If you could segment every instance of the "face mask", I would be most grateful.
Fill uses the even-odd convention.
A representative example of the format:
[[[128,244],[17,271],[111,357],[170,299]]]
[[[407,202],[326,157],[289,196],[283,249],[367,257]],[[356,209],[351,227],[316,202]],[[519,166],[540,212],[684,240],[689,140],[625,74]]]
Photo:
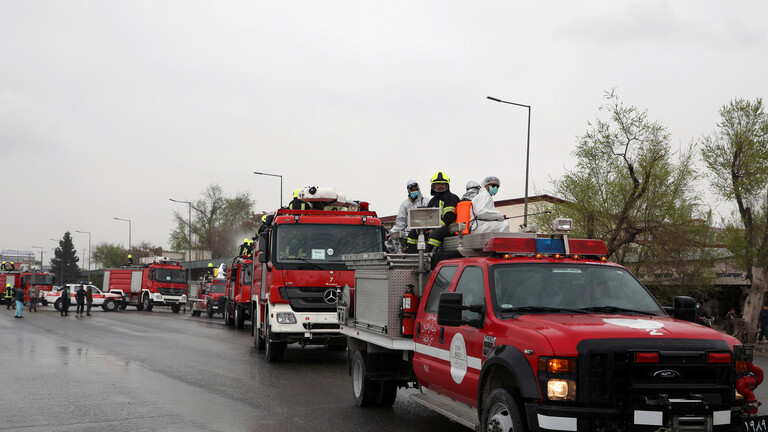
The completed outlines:
[[[488,191],[490,195],[495,196],[498,191],[498,187],[492,187],[494,186],[490,187]]]
[[[416,199],[418,197],[419,193],[419,191],[413,191],[409,193],[409,194],[412,199]]]

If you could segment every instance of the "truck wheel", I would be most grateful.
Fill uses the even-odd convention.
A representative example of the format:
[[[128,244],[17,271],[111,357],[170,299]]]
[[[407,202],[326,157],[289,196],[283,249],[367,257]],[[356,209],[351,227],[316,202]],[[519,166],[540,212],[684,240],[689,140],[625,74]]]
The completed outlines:
[[[48,302],[44,297],[40,302],[42,306],[47,306],[48,304]]]
[[[61,311],[62,307],[62,302],[61,297],[54,302],[54,306],[56,311]]]
[[[213,318],[214,313],[212,304],[209,300],[209,302],[207,302],[206,312],[208,317],[211,318]]]
[[[356,406],[362,407],[375,406],[380,395],[380,382],[371,380],[366,377],[367,371],[365,359],[360,350],[356,350],[353,362],[353,370],[352,374],[353,382],[353,392]]]
[[[257,328],[254,323],[254,345],[258,351],[264,351],[265,349],[265,340],[261,335],[260,329]]]
[[[394,403],[396,399],[398,389],[397,384],[393,381],[380,381],[380,389],[379,396],[377,402],[377,406],[386,407],[391,407]]]
[[[285,343],[277,341],[272,341],[271,327],[267,327],[265,354],[265,358],[267,362],[277,362],[282,360],[286,347]]]
[[[125,310],[127,308],[128,304],[127,300],[123,299],[120,304],[119,307],[120,310]]]
[[[224,314],[223,312],[225,324],[227,326],[233,326],[234,324],[234,320],[231,314],[230,309],[230,303],[228,299],[225,303],[224,310]]]
[[[512,390],[505,388],[497,388],[491,392],[488,398],[483,405],[481,431],[505,431],[520,432],[525,430],[523,424],[521,416],[515,399],[512,395]]]
[[[181,305],[179,304],[174,304],[176,305],[171,305],[171,309],[173,313],[179,313],[180,309],[181,309]]]
[[[241,305],[237,304],[235,306],[234,325],[236,329],[242,329],[244,326],[244,314],[243,314]]]
[[[153,305],[149,295],[145,295],[142,299],[142,309],[148,312],[151,312],[153,308]]]
[[[117,310],[118,306],[118,305],[115,300],[109,300],[105,301],[102,306],[103,310],[111,312]]]

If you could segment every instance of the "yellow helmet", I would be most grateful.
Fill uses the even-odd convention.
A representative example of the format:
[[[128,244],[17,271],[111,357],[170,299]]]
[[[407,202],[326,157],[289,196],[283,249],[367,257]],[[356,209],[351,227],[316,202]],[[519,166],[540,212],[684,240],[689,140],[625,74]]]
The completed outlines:
[[[128,258],[132,258],[132,255],[130,254],[128,254]]]
[[[261,219],[262,223],[266,223],[267,217],[266,212],[262,217]]]
[[[211,262],[210,264],[209,262],[208,267],[213,267]]]
[[[246,244],[250,241],[249,240],[248,238],[244,238],[243,243],[247,243]]]
[[[437,183],[450,183],[450,179],[449,178],[444,172],[440,171],[436,173],[436,174],[432,176],[431,181],[432,184]]]
[[[293,194],[293,198],[297,198],[298,196],[298,194],[301,189],[302,188],[298,188],[294,190]]]

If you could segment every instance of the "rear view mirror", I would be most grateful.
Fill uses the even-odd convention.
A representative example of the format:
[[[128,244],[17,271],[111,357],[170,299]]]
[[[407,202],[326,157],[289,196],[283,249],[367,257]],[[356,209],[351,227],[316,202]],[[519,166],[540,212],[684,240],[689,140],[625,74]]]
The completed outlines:
[[[674,300],[673,316],[674,318],[691,322],[696,322],[696,304],[694,300],[690,297],[686,296],[677,296]]]
[[[439,325],[451,326],[452,327],[463,325],[462,312],[464,310],[462,293],[448,292],[443,292],[439,298],[437,320]]]

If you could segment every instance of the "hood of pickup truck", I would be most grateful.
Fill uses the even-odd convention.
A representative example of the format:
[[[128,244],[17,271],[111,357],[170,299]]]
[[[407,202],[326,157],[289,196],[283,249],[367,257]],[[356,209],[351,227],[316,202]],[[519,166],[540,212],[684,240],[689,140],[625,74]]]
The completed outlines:
[[[667,317],[639,315],[599,314],[548,314],[540,315],[523,315],[516,318],[519,323],[542,334],[558,352],[565,355],[578,353],[576,347],[579,342],[589,339],[615,339],[634,338],[651,339],[655,338],[672,339],[696,339],[723,340],[732,346],[739,343],[735,338],[700,325]]]

